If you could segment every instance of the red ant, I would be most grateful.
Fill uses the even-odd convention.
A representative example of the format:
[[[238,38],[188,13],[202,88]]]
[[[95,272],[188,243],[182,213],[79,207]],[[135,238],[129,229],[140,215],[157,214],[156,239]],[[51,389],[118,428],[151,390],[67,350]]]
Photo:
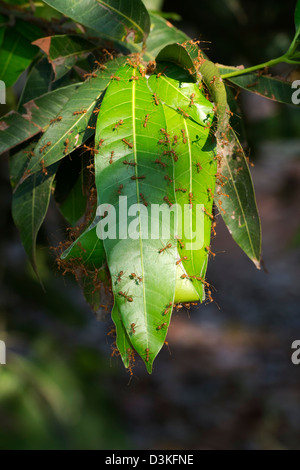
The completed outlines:
[[[87,73],[83,75],[84,80],[85,79],[90,77],[91,78],[97,78],[97,74],[93,72],[91,73]]]
[[[142,282],[143,278],[139,276],[138,277],[135,273],[131,273],[129,277],[131,278],[129,279],[136,280],[136,284],[138,284],[138,282]]]
[[[50,120],[50,124],[54,124],[53,123],[61,121],[63,119],[62,116],[57,116],[59,117]]]
[[[163,253],[165,250],[172,248],[172,245],[173,244],[169,243],[167,245],[159,250],[159,254]]]
[[[144,205],[147,207],[148,205],[148,203],[145,199],[144,195],[141,193],[140,192],[140,196]]]
[[[173,304],[171,301],[166,307],[163,313],[161,314],[164,315],[164,316],[168,314],[171,308],[173,308]]]
[[[42,171],[42,172],[46,177],[48,174],[48,172],[45,166],[45,163],[43,158],[41,161]]]
[[[162,71],[158,73],[156,77],[159,78],[160,78],[163,73],[164,75],[165,70],[169,67],[167,65]]]
[[[97,154],[99,153],[98,150],[94,149],[94,148],[89,146],[85,144],[84,143],[83,148],[84,148],[88,151],[89,151],[93,154]]]
[[[41,149],[40,147],[40,153],[43,153],[48,146],[51,146],[51,142],[47,142]]]
[[[79,115],[87,113],[87,110],[85,109],[81,111],[75,111],[74,110],[73,115]]]
[[[143,175],[141,176],[131,176],[131,179],[134,180],[144,179],[147,177]]]
[[[180,265],[178,264],[182,263],[182,261],[186,261],[188,259],[187,256],[185,256],[176,261],[176,265]]]
[[[146,358],[145,361],[148,362],[149,362],[150,358],[149,357],[150,349],[148,348],[145,349],[146,354]]]
[[[170,176],[166,175],[164,177],[165,181],[166,180],[170,183],[174,182],[173,181]]]
[[[185,118],[189,118],[190,117],[189,114],[186,113],[182,108],[178,107],[177,109]]]
[[[146,128],[148,123],[149,117],[150,119],[150,114],[148,114],[145,116],[145,120],[143,124],[143,127]]]
[[[166,168],[167,166],[167,164],[161,161],[160,158],[157,158],[155,161],[156,164],[160,164],[163,168]]]
[[[130,161],[124,160],[123,163],[124,165],[135,166],[136,166],[136,162],[132,161]]]
[[[111,81],[112,80],[120,81],[121,80],[120,77],[113,75],[111,75],[110,79],[111,77]]]
[[[120,185],[117,191],[119,195],[121,195],[121,191],[122,191],[124,187],[123,184],[120,184]]]
[[[194,165],[196,165],[197,173],[198,173],[203,169],[200,163],[198,162]]]
[[[185,246],[185,245],[182,241],[181,239],[176,236],[175,238],[176,238],[182,250]]]
[[[158,106],[159,105],[159,101],[157,96],[155,92],[153,95],[153,96],[155,104],[156,105]]]
[[[192,93],[190,97],[190,102],[189,106],[192,107],[194,104],[195,93]]]
[[[160,330],[166,328],[167,327],[167,323],[165,322],[163,323],[156,328],[156,330]]]
[[[173,140],[174,145],[177,145],[178,143],[178,139],[177,135],[174,135]]]
[[[68,137],[64,143],[65,147],[64,152],[64,154],[67,154],[69,151],[69,144],[70,142]]]
[[[135,334],[135,330],[136,324],[135,323],[131,323],[130,327],[131,329],[131,333],[134,334]]]
[[[129,296],[125,293],[121,291],[119,291],[118,294],[124,298],[129,302],[133,302],[133,298],[130,296]]]
[[[166,196],[162,199],[170,206],[168,207],[172,207],[173,205],[169,199],[168,196]]]
[[[186,144],[187,142],[186,133],[185,135],[185,131],[183,128],[181,131],[183,138],[183,143]]]
[[[117,276],[116,283],[122,282],[121,281],[121,277],[123,276],[124,272],[122,271],[120,271]]]
[[[133,148],[133,144],[129,142],[124,138],[122,140],[131,150]]]
[[[123,126],[124,121],[122,120],[123,119],[119,120],[113,128],[113,131],[118,129],[122,124]]]
[[[193,207],[193,205],[192,201],[194,197],[191,191],[189,194],[189,201],[190,207]]]
[[[187,189],[185,188],[175,188],[175,192],[183,192],[183,193],[187,192]]]
[[[203,208],[204,213],[212,220],[214,220],[214,216],[208,212],[206,208]]]
[[[138,76],[131,76],[130,80],[132,81],[135,80],[135,81],[139,80],[140,77]]]
[[[110,159],[109,160],[109,164],[112,164],[113,163],[114,151],[111,151]]]

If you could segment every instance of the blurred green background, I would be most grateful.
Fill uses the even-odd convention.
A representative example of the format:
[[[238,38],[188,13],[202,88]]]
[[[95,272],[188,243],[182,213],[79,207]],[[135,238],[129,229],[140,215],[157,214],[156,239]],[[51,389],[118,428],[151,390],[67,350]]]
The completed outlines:
[[[44,292],[30,268],[11,218],[11,196],[7,158],[0,159],[0,204],[2,218],[0,240],[0,339],[7,343],[7,365],[0,365],[0,449],[300,449],[300,368],[291,363],[291,342],[300,338],[299,283],[300,273],[299,264],[300,143],[299,108],[274,103],[249,93],[241,93],[241,102],[252,159],[255,163],[253,175],[263,227],[263,251],[268,273],[259,272],[236,246],[220,220],[212,248],[218,255],[209,264],[208,279],[216,288],[216,303],[176,312],[168,334],[169,350],[166,346],[155,361],[153,376],[148,376],[142,364],[137,365],[131,379],[118,358],[111,356],[110,320],[98,322],[87,305],[78,287],[71,278],[63,277],[56,271],[53,253],[48,249],[63,238],[65,225],[54,204],[50,205],[49,214],[39,236],[38,263],[45,288]],[[176,13],[176,25],[192,37],[203,40],[202,46],[213,61],[230,65],[253,65],[278,56],[286,50],[294,31],[294,0],[284,2],[239,0],[175,1],[145,1],[153,9]],[[1,115],[14,107],[20,91],[17,84],[9,93],[9,104],[0,108]],[[281,65],[274,72],[291,79],[300,78],[300,72]]]

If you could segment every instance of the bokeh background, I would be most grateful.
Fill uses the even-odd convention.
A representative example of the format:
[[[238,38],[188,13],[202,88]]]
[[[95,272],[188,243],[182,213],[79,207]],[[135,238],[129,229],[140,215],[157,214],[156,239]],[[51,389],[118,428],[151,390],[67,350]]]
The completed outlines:
[[[125,371],[120,359],[111,356],[110,320],[97,321],[73,280],[57,272],[53,255],[49,247],[64,237],[63,222],[55,206],[51,205],[39,238],[38,261],[45,288],[43,292],[28,263],[11,217],[11,195],[7,159],[1,158],[0,191],[1,226],[0,243],[0,337],[8,346],[7,365],[0,368],[0,449],[300,449],[300,367],[291,363],[291,343],[300,337],[300,216],[300,108],[277,104],[250,93],[242,93],[241,102],[252,160],[256,164],[252,171],[263,228],[263,255],[267,272],[257,270],[235,244],[220,219],[212,247],[217,256],[209,262],[208,279],[216,288],[215,303],[175,311],[167,337],[169,348],[165,346],[155,361],[153,374],[148,376],[142,364],[137,364],[132,377]],[[151,8],[175,13],[175,24],[192,37],[201,39],[208,55],[216,62],[231,65],[253,65],[278,56],[286,50],[293,35],[295,0],[285,2],[242,0],[167,0],[163,2],[150,0]],[[300,78],[300,72],[280,65],[275,72],[287,78]],[[10,93],[10,110],[15,106],[19,90],[17,86]]]

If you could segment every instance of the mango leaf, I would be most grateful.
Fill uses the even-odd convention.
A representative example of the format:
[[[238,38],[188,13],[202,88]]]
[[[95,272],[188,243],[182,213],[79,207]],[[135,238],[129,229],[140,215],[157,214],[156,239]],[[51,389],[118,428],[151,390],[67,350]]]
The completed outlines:
[[[189,39],[187,35],[183,32],[177,29],[173,24],[156,14],[150,13],[151,24],[151,28],[150,33],[147,39],[146,47],[146,51],[143,51],[143,59],[151,61],[155,59],[161,49],[163,49],[167,44],[174,43],[181,43]]]
[[[6,28],[0,51],[0,80],[4,81],[7,88],[13,85],[19,77],[30,64],[37,53],[38,49],[34,46],[21,34],[20,35],[16,29]]]
[[[53,119],[61,110],[80,85],[81,84],[75,84],[53,91],[27,103],[24,106],[27,114],[20,114],[13,111],[0,118],[0,154],[20,144],[42,132],[49,126],[50,119]]]
[[[115,303],[112,310],[111,315],[113,321],[116,329],[116,346],[120,354],[125,367],[128,368],[130,365],[130,361],[134,353],[134,350],[127,332],[123,324],[121,316],[116,303]]]
[[[141,0],[132,0],[129,2],[126,0],[68,0],[67,2],[63,0],[45,0],[46,3],[66,16],[82,24],[87,27],[99,32],[107,38],[125,41],[129,37],[133,37],[134,42],[140,42],[145,40],[149,32],[150,24],[149,16],[147,11]]]
[[[94,176],[87,167],[90,161],[87,151],[82,154],[81,148],[78,152],[74,152],[71,159],[65,159],[61,162],[58,170],[56,174],[55,183],[54,199],[58,206],[60,211],[71,226],[84,223],[85,215],[89,218],[96,196],[92,188]]]
[[[218,147],[219,168],[218,177],[219,184],[215,196],[215,201],[226,224],[233,238],[259,269],[261,253],[261,228],[252,181],[248,166],[243,149],[234,131],[229,123],[229,110],[227,101],[226,90],[218,69],[213,63],[199,55],[192,41],[184,45],[172,45],[171,59],[180,65],[181,61],[183,67],[187,68],[187,53],[193,63],[197,73],[201,75],[215,105],[218,122],[216,132]],[[168,53],[161,52],[161,59],[167,60]],[[177,48],[179,52],[173,52]]]
[[[105,71],[99,70],[95,73],[97,78],[92,78],[83,83],[78,91],[73,95],[60,112],[62,120],[50,126],[40,140],[37,149],[35,157],[31,159],[28,169],[31,173],[35,173],[41,169],[42,159],[44,167],[46,167],[62,159],[74,150],[79,147],[90,137],[94,134],[94,129],[97,109],[100,105],[100,97],[120,65],[125,62],[125,58],[120,58],[107,63]],[[52,145],[47,145],[49,141]]]
[[[247,91],[275,101],[292,105],[291,94],[292,96],[292,83],[273,77],[261,75],[254,73],[247,74],[235,77],[229,78],[228,81]],[[238,70],[237,68],[218,65],[218,69],[222,75]]]
[[[18,112],[22,112],[22,108],[24,104],[45,94],[51,92],[51,82],[54,76],[51,66],[45,57],[34,64],[30,69],[28,73],[25,85],[23,88],[20,99],[18,105]]]
[[[178,243],[180,275],[177,280],[175,302],[179,299],[188,301],[205,299],[205,278],[210,242],[212,208],[217,166],[215,155],[215,139],[209,134],[213,115],[212,110],[213,106],[202,94],[195,83],[186,83],[169,78],[167,74],[171,72],[172,76],[176,75],[177,67],[169,64],[167,71],[159,78],[153,74],[149,80],[149,85],[152,91],[164,99],[164,106],[171,149],[165,151],[174,159],[174,177],[176,200],[182,211],[182,219],[178,222],[184,227]],[[204,127],[191,118],[192,112],[195,107],[198,113],[204,116],[207,125]],[[185,101],[188,96],[189,102],[189,118],[177,110],[185,106]],[[190,297],[185,299],[181,297],[183,292]],[[160,68],[165,69],[165,62]],[[193,287],[194,293],[189,292]]]
[[[55,165],[47,170],[47,174],[40,173],[31,176],[25,180],[22,184],[18,185],[13,194],[12,201],[12,215],[15,223],[20,233],[21,240],[25,250],[36,273],[37,273],[36,260],[36,241],[37,235],[47,213],[50,197],[52,184],[55,176],[56,167]],[[19,158],[26,159],[28,155],[20,153]]]
[[[99,218],[95,218],[91,225],[77,238],[69,248],[67,248],[61,256],[61,259],[68,261],[76,259],[89,268],[102,267],[105,261],[105,253],[103,245],[103,241],[98,238],[96,232],[97,225],[99,221]]]
[[[176,244],[174,238],[174,222],[172,227],[173,214],[168,205],[175,201],[174,189],[164,177],[171,178],[173,173],[172,162],[162,154],[159,141],[163,136],[161,129],[166,127],[163,107],[155,98],[148,87],[147,80],[140,72],[138,68],[125,65],[115,73],[121,79],[112,81],[104,97],[97,123],[96,136],[95,173],[98,198],[99,210],[104,209],[98,215],[104,215],[108,203],[111,213],[116,209],[116,224],[105,217],[101,223],[103,232],[106,222],[113,233],[103,240],[108,266],[111,274],[115,303],[120,313],[122,321],[133,347],[145,362],[148,372],[151,373],[153,361],[164,343],[165,338],[171,315],[175,291],[176,259]],[[158,208],[162,205],[163,217],[152,212],[152,203]],[[127,220],[122,216],[128,212],[124,205],[129,209]],[[101,236],[101,225],[98,232]],[[160,233],[159,228],[166,230]]]
[[[219,139],[218,144],[218,154],[220,158],[219,179],[219,184],[216,190],[215,199],[223,219],[233,238],[246,254],[254,263],[257,268],[260,269],[261,251],[261,227],[252,180],[243,149],[232,127],[226,133],[223,139]]]
[[[47,55],[49,62],[52,66],[56,80],[57,80],[67,73],[75,64],[81,56],[96,49],[96,45],[79,36],[71,35],[55,35],[41,38],[32,43],[38,47]]]

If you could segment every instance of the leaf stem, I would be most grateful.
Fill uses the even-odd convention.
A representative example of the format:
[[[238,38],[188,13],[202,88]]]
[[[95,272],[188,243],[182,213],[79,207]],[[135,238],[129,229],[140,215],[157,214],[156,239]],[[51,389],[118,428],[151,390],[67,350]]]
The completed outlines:
[[[228,73],[221,75],[222,79],[225,79],[257,71],[257,70],[262,69],[276,65],[282,62],[286,62],[288,61],[286,53],[285,55],[279,57],[279,58],[268,61],[261,64],[250,67],[243,69],[236,70],[233,72]]]

